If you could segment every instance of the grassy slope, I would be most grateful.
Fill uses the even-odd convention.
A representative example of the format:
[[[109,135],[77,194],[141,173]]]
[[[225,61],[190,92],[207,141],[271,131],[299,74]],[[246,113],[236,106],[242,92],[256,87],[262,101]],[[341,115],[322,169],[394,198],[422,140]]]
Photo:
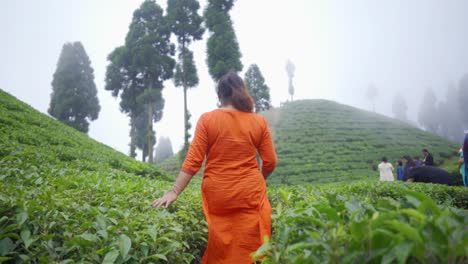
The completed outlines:
[[[49,164],[56,164],[60,166],[73,167],[89,171],[108,168],[120,170],[139,175],[167,178],[167,175],[157,168],[150,165],[138,162],[127,156],[90,138],[86,135],[55,120],[38,112],[28,105],[18,100],[12,96],[0,90],[0,158],[4,158],[10,156],[18,157],[24,161],[28,161],[32,163]]]
[[[165,177],[158,169],[135,161],[41,114],[0,90],[0,263],[53,263],[183,263],[198,262],[206,242],[207,228],[202,215],[199,185],[191,184],[169,210],[154,210],[150,205],[153,198],[159,196],[170,188],[171,182],[159,179]],[[462,188],[428,184],[380,183],[370,181],[348,184],[271,188],[269,196],[272,202],[274,226],[273,240],[277,245],[270,256],[270,261],[278,252],[286,260],[272,263],[289,263],[297,254],[304,256],[295,245],[303,243],[307,237],[297,235],[292,227],[312,229],[321,234],[321,240],[316,242],[318,262],[325,261],[330,257],[345,262],[362,262],[359,256],[349,259],[357,250],[347,246],[353,241],[349,223],[354,221],[355,207],[362,203],[369,209],[368,202],[386,204],[389,198],[404,200],[408,189],[426,193],[440,204],[464,208],[468,206],[467,192]],[[429,234],[426,227],[450,220],[451,228],[444,229],[450,245],[460,248],[460,237],[467,232],[459,229],[468,216],[452,208],[443,209],[444,215],[413,220],[400,215],[400,210],[408,207],[426,214],[430,213],[402,201],[401,208],[392,208],[393,215],[385,215],[386,209],[381,206],[371,210],[381,211],[381,216],[370,211],[360,219],[376,222],[391,219],[407,222],[422,236]],[[327,234],[336,234],[335,230],[340,230],[339,239],[343,245],[334,243]],[[404,240],[399,230],[387,230],[397,241]],[[397,245],[392,245],[379,252],[392,252],[399,249]],[[341,251],[323,251],[331,247],[340,247]],[[425,245],[415,244],[414,249],[422,249]],[[362,237],[363,244],[370,245],[366,237]],[[353,202],[349,206],[344,203],[349,200]],[[343,217],[337,218],[335,212]],[[359,234],[356,239],[361,243]],[[397,206],[393,201],[390,206]]]
[[[282,183],[299,184],[307,182],[329,182],[344,181],[368,177],[377,177],[376,167],[382,156],[386,156],[392,162],[404,155],[421,155],[421,148],[427,148],[434,154],[436,162],[443,163],[443,160],[455,156],[458,145],[394,119],[348,106],[325,100],[300,100],[287,104],[279,109],[275,109],[264,113],[271,126],[279,160],[279,164],[270,181],[274,183]]]
[[[196,185],[182,197],[180,205],[173,207],[174,213],[156,210],[150,206],[152,200],[171,188],[170,177],[158,168],[135,160],[96,141],[84,134],[40,113],[12,96],[0,90],[0,263],[9,260],[13,263],[34,262],[50,263],[70,260],[100,263],[105,259],[109,260],[137,262],[146,257],[153,261],[168,259],[172,264],[190,261],[199,256],[205,242],[206,230],[200,203],[190,203],[198,195]],[[131,251],[125,255],[121,245],[128,243],[127,238],[131,240]],[[180,254],[170,254],[174,252],[183,252]]]

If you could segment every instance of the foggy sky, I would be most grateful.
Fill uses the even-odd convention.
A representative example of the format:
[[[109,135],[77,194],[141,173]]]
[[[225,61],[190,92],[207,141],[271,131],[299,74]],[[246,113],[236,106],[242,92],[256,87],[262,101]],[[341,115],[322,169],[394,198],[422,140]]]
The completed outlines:
[[[295,99],[322,98],[334,100],[369,110],[372,105],[365,100],[365,90],[372,82],[379,90],[376,111],[391,116],[391,103],[396,92],[401,92],[407,101],[409,108],[409,118],[415,120],[424,89],[432,87],[441,100],[445,98],[445,91],[450,84],[457,84],[462,75],[468,72],[468,1],[458,0],[379,1],[365,0],[341,1],[281,0],[237,0],[231,14],[243,57],[244,72],[252,62],[258,64],[270,88],[273,105],[277,106],[288,99],[288,83],[285,65],[287,59],[291,59],[297,67],[294,82],[296,92]],[[90,125],[90,136],[124,153],[128,153],[129,135],[128,118],[119,111],[119,100],[112,97],[110,92],[104,90],[104,80],[107,63],[106,57],[114,48],[123,44],[133,12],[143,0],[86,0],[74,1],[52,0],[5,0],[0,3],[0,88],[12,94],[45,114],[50,100],[52,78],[62,46],[65,42],[82,41],[95,71],[95,77],[101,108],[99,119]],[[202,113],[214,109],[217,102],[213,82],[209,76],[206,64],[206,35],[204,39],[192,45],[200,79],[199,86],[189,91],[189,109],[192,115],[193,126]],[[169,136],[176,151],[183,145],[183,111],[182,90],[174,87],[172,81],[167,81],[163,94],[166,101],[163,119],[156,126],[156,136]],[[164,7],[166,1],[156,1]],[[200,1],[203,8],[207,1]]]

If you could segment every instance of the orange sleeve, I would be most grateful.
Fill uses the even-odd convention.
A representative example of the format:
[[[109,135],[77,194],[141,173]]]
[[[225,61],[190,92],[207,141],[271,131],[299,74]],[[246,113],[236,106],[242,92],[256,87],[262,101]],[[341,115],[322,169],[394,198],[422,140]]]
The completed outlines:
[[[204,119],[204,115],[202,115],[197,123],[194,138],[190,146],[186,157],[181,170],[184,172],[189,174],[193,176],[198,172],[201,167],[207,151],[208,146],[208,142],[207,131],[205,125]]]
[[[262,160],[262,173],[267,174],[269,174],[273,172],[276,166],[277,162],[277,158],[270,131],[267,121],[263,118],[262,119],[264,124],[262,136],[259,147],[258,151]]]

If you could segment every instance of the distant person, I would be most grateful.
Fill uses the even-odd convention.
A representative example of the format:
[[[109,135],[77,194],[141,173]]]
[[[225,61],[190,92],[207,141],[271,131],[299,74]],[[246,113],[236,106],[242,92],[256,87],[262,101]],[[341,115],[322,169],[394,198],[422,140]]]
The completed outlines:
[[[399,159],[396,163],[397,167],[396,172],[397,176],[397,180],[402,181],[404,181],[405,180],[404,175],[403,162],[400,160]]]
[[[424,162],[421,160],[420,159],[417,155],[416,157],[415,155],[414,160],[416,167],[420,167],[424,165]]]
[[[413,161],[409,155],[407,155],[403,157],[404,163],[405,161],[404,170],[404,180],[406,181],[408,176],[409,170],[412,168],[416,167],[416,165],[414,161]]]
[[[391,163],[389,163],[386,157],[382,157],[382,162],[378,165],[378,169],[380,173],[380,181],[394,181],[393,170],[394,169]]]
[[[463,145],[459,152],[460,157],[459,158],[459,170],[462,177],[463,182],[464,186],[468,186],[468,182],[467,175],[465,167],[466,167],[465,165],[463,149]]]
[[[425,166],[421,167],[417,167],[411,168],[408,172],[407,177],[407,181],[410,182],[435,183],[438,184],[453,185],[453,180],[452,175],[448,172],[442,169],[436,167],[430,166]]]
[[[434,160],[433,156],[427,149],[423,149],[422,152],[424,156],[423,162],[425,166],[434,166]]]

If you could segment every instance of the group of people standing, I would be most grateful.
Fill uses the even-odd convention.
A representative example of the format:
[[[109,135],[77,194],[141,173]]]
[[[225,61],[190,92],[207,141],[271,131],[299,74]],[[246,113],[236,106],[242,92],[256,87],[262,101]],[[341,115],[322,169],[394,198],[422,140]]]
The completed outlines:
[[[418,182],[435,183],[451,185],[453,184],[453,176],[448,172],[442,169],[435,167],[434,158],[432,154],[426,149],[422,150],[424,157],[421,161],[418,156],[413,158],[407,155],[401,160],[396,161],[396,180],[412,182]],[[463,147],[459,151],[459,157],[458,168],[463,181],[464,186],[468,186],[468,165],[467,167],[468,160],[464,159],[464,155],[468,155],[468,131],[466,131]],[[378,167],[380,174],[380,181],[394,181],[395,179],[393,172],[394,168],[390,162],[384,157]]]
[[[413,168],[425,166],[434,166],[434,156],[426,149],[422,149],[423,157],[422,161],[417,155],[413,159],[408,155],[403,156],[403,160],[396,160],[396,179],[401,181],[405,181],[409,179],[410,171]],[[386,157],[382,157],[382,162],[378,165],[378,169],[380,173],[380,181],[394,181],[395,179],[393,172],[395,167],[391,164]]]

